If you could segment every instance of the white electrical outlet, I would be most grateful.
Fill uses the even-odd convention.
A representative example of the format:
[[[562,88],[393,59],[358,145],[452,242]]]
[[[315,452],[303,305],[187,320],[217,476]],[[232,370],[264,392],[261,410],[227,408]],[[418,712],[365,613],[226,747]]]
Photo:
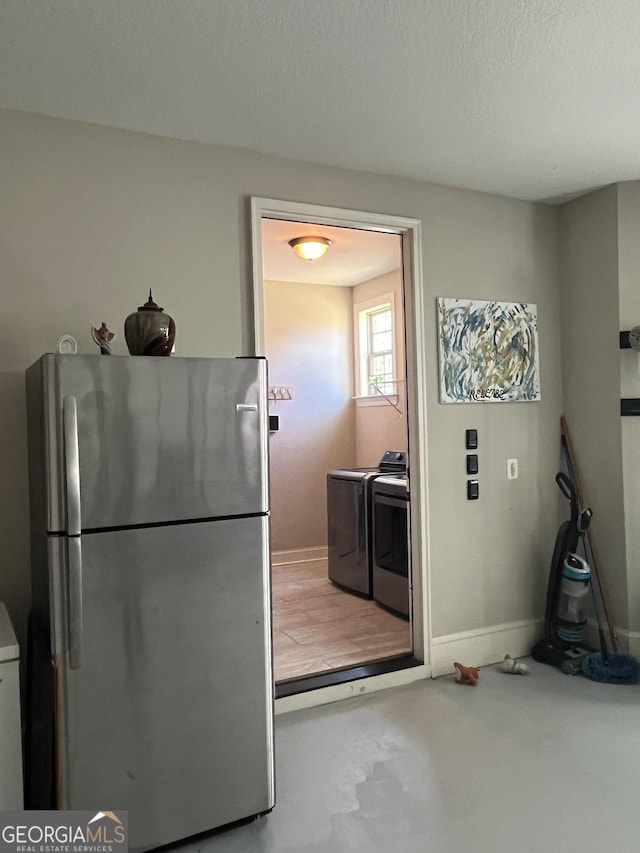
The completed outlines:
[[[515,458],[511,459],[508,459],[506,464],[507,466],[507,479],[512,480],[518,478],[518,460]]]

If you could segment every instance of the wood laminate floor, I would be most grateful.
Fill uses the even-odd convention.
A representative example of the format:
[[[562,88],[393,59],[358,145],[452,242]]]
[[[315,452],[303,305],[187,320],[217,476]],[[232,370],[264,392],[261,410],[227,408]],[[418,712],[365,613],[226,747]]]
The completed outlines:
[[[337,588],[328,580],[326,559],[275,565],[272,570],[274,665],[276,682],[406,654],[412,651],[409,623],[385,610],[375,603]]]

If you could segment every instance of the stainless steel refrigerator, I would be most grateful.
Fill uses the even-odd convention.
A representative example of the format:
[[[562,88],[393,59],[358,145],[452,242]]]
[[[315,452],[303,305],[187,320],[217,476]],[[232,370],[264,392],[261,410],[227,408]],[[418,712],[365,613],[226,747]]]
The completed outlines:
[[[128,810],[130,849],[147,850],[271,810],[274,804],[273,707],[269,572],[266,361],[259,359],[208,359],[62,355],[48,354],[27,370],[32,546],[32,596],[28,668],[27,807],[35,808]]]

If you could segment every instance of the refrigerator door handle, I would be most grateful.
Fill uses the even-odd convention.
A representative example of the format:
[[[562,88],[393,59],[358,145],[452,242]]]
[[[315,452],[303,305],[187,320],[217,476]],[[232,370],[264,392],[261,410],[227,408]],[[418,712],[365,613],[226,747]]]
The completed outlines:
[[[67,520],[66,533],[70,536],[79,536],[81,532],[80,472],[79,457],[77,403],[75,396],[64,396],[63,401],[64,458],[65,466],[65,477]]]
[[[83,629],[82,588],[82,560],[81,537],[68,537],[67,543],[68,549],[68,576],[67,580],[68,588],[68,638],[69,666],[73,671],[81,668]]]

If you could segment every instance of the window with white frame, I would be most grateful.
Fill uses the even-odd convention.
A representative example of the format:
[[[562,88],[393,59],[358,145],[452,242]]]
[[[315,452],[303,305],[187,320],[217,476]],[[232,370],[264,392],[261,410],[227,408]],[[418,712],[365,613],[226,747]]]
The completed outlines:
[[[394,339],[395,331],[394,324],[393,295],[389,294],[375,300],[355,306],[356,311],[359,359],[356,368],[358,383],[357,395],[361,397],[377,397],[396,393]]]

